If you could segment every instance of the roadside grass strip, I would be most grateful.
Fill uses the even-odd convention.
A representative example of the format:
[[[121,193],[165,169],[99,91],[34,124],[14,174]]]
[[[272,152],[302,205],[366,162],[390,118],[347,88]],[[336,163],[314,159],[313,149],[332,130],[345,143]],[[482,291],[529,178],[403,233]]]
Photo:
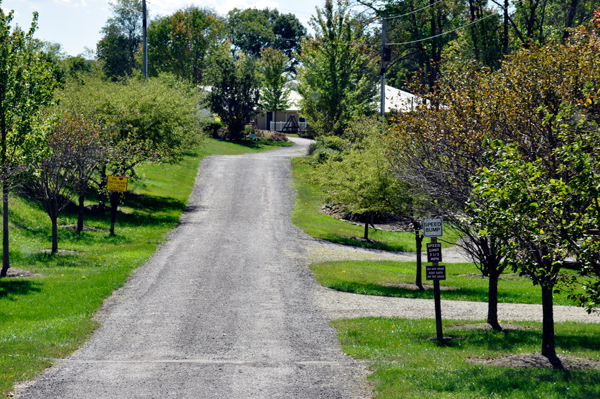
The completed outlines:
[[[16,382],[32,378],[53,363],[53,359],[66,357],[85,342],[98,325],[92,318],[103,302],[114,290],[123,286],[133,270],[147,261],[160,243],[164,242],[166,233],[176,227],[193,186],[199,163],[204,156],[212,154],[229,155],[273,149],[279,146],[259,145],[252,147],[209,139],[200,150],[185,155],[183,161],[177,164],[145,165],[135,169],[140,179],[133,182],[119,209],[114,237],[109,237],[110,215],[86,214],[85,225],[95,229],[78,235],[69,229],[59,228],[59,254],[51,256],[41,251],[50,249],[51,227],[49,217],[34,204],[23,197],[11,198],[10,230],[11,266],[37,274],[29,277],[0,279],[0,397],[8,395]],[[60,217],[59,226],[74,225],[77,219],[77,209],[73,205]],[[97,203],[97,197],[90,191],[88,205]]]
[[[309,175],[311,166],[306,164],[301,158],[292,158],[292,170],[297,194],[292,219],[293,223],[307,234],[315,238],[327,240],[335,243],[361,247],[404,252],[416,252],[414,232],[394,232],[369,228],[369,239],[381,243],[370,243],[357,240],[350,237],[364,237],[364,226],[360,226],[339,220],[323,213],[319,210],[323,203],[324,194],[317,185],[310,182]],[[447,229],[440,241],[443,249],[453,245],[458,238],[457,234]]]
[[[416,262],[380,261],[330,261],[319,263],[314,263],[309,266],[318,282],[325,287],[340,291],[368,295],[411,298],[434,299],[434,289],[427,289],[421,292],[415,289],[407,288],[402,285],[415,283],[416,269]],[[440,285],[443,291],[441,295],[443,300],[454,300],[488,302],[488,279],[479,278],[473,276],[481,276],[481,272],[471,263],[452,263],[446,265],[446,280],[441,280]],[[507,270],[498,283],[498,301],[504,303],[541,304],[541,293],[539,287],[534,286],[528,277],[516,275]],[[567,293],[554,294],[554,305],[577,305],[567,297]],[[425,287],[434,285],[432,281],[425,280],[425,261],[422,266],[423,272],[422,281]],[[446,290],[442,287],[450,287],[455,288]]]
[[[443,347],[430,338],[435,337],[435,320],[427,319],[417,320],[374,318],[332,321],[344,352],[354,358],[367,360],[372,373],[369,378],[374,382],[377,399],[398,398],[409,399],[418,398],[471,399],[487,398],[528,399],[562,399],[566,398],[587,399],[600,397],[600,369],[576,370],[559,370],[544,368],[503,367],[472,363],[471,359],[483,361],[515,355],[524,356],[539,353],[541,349],[541,323],[525,322],[511,323],[516,327],[525,329],[506,330],[502,332],[469,328],[474,322],[444,321],[445,336],[454,338]],[[600,325],[569,322],[556,324],[556,340],[557,354],[582,359],[597,367],[600,357]]]

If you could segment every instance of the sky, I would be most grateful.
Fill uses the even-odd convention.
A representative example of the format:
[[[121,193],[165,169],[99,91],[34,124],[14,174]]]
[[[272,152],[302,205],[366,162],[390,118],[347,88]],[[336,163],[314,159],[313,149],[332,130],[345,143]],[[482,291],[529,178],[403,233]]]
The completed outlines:
[[[6,12],[14,9],[13,27],[16,23],[24,29],[30,28],[33,11],[39,12],[38,28],[34,37],[46,41],[60,43],[66,53],[73,56],[83,53],[86,47],[92,49],[96,49],[96,44],[101,38],[100,30],[111,15],[109,0],[0,0],[0,6]],[[276,8],[282,13],[293,13],[308,29],[308,22],[316,6],[322,7],[325,0],[304,0],[300,2],[288,0],[147,0],[150,18],[160,15],[169,15],[181,8],[191,5],[211,8],[223,15],[233,8],[243,9],[248,8]]]

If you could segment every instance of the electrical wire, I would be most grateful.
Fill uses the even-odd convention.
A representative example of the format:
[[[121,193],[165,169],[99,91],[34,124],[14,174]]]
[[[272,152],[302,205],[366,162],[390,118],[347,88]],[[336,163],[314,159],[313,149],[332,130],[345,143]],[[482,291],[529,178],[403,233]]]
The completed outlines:
[[[403,17],[406,16],[411,15],[418,12],[434,6],[446,0],[439,0],[437,2],[421,8],[421,9],[416,10],[405,14],[389,17],[384,17],[385,20],[390,20]]]
[[[449,31],[448,31],[426,38],[413,41],[398,43],[386,43],[386,47],[388,45],[402,45],[418,43],[424,41],[433,39],[459,30],[467,27],[484,20],[493,16],[495,16],[498,14],[491,14],[487,16],[479,19],[470,23]]]

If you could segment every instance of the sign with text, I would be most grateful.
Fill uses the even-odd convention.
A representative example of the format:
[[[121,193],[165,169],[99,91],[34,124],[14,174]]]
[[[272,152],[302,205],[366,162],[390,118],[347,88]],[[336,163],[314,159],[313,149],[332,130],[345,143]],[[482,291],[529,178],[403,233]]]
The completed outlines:
[[[112,176],[108,176],[107,179],[107,190],[110,191],[126,192],[127,188],[128,178],[126,177]]]
[[[439,265],[441,266],[426,266],[426,280],[446,280],[446,271],[445,266]]]
[[[423,225],[424,237],[439,237],[443,236],[443,227],[442,218],[433,218],[431,219],[424,219]]]
[[[428,243],[426,244],[427,248],[427,263],[441,262],[442,260],[441,244],[439,243]]]

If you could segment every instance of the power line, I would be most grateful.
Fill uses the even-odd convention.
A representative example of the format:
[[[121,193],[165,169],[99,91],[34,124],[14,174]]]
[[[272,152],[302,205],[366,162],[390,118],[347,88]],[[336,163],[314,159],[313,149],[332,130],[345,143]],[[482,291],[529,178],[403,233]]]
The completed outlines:
[[[448,31],[426,38],[413,41],[398,43],[387,43],[387,45],[402,45],[418,43],[424,41],[439,37],[459,30],[467,27],[484,20],[493,16],[495,16],[498,14],[491,14],[487,16],[479,19],[470,23],[449,31]]]
[[[411,15],[418,12],[434,6],[444,1],[445,0],[439,0],[437,2],[421,8],[421,9],[416,10],[405,14],[389,17],[384,17],[384,19],[389,20],[390,20],[403,17],[406,16]]]

